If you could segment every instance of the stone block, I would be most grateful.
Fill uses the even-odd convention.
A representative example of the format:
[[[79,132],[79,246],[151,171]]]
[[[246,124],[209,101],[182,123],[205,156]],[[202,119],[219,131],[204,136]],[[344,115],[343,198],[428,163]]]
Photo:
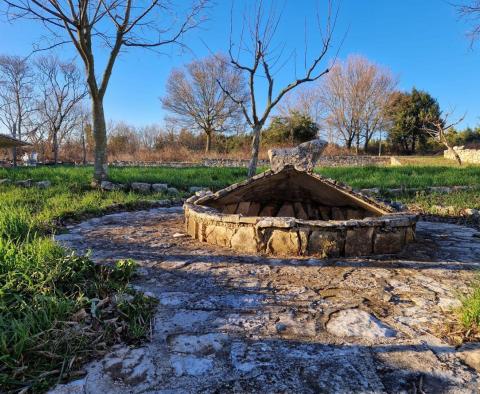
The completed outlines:
[[[321,206],[319,208],[318,206],[319,216],[319,220],[321,217],[321,220],[331,220],[332,216],[331,215],[331,207]]]
[[[364,217],[364,213],[362,210],[356,209],[347,209],[347,218],[348,220],[353,219],[363,219]]]
[[[294,202],[295,216],[295,217],[299,219],[308,220],[309,218],[308,214],[307,213],[302,204],[303,203],[296,202],[295,204]]]
[[[337,207],[333,207],[332,210],[332,219],[335,220],[346,220],[345,213],[343,209]]]
[[[405,243],[407,243],[415,241],[416,237],[415,232],[415,225],[407,227],[406,226],[405,233]]]
[[[172,195],[176,195],[180,193],[179,192],[177,188],[173,187],[168,187],[167,189],[167,193]]]
[[[230,241],[233,235],[233,229],[224,226],[212,225],[207,225],[205,231],[205,238],[208,243],[215,244],[221,246],[230,246]]]
[[[300,237],[296,231],[280,230],[273,230],[267,244],[267,248],[269,252],[275,255],[285,256],[298,255],[300,252]]]
[[[51,182],[47,180],[43,180],[45,181],[39,181],[35,183],[35,186],[41,189],[46,189],[50,187],[51,186]]]
[[[261,211],[260,210],[259,216],[268,217],[275,217],[278,209],[274,204],[268,204],[266,205],[265,205]]]
[[[257,241],[255,235],[255,228],[248,226],[243,227],[239,227],[234,234],[231,239],[231,247],[238,251],[242,252],[251,253],[257,253]]]
[[[251,202],[248,210],[247,213],[248,216],[258,216],[261,209],[261,204],[257,202]]]
[[[197,238],[196,223],[195,219],[194,218],[190,216],[191,217],[187,217],[186,227],[186,231],[188,235],[189,235],[193,238]]]
[[[131,189],[136,192],[143,193],[150,193],[152,187],[151,184],[142,182],[133,182],[131,185]]]
[[[397,253],[401,251],[404,246],[405,242],[405,231],[402,227],[398,229],[393,229],[390,231],[384,231],[377,229],[374,239],[374,254],[388,254]]]
[[[367,255],[372,253],[373,245],[373,239],[374,227],[358,227],[356,228],[348,229],[345,242],[345,256],[358,256]]]
[[[291,203],[284,203],[281,207],[277,214],[277,217],[295,217],[295,214],[293,206]]]
[[[236,213],[238,214],[247,215],[250,206],[250,202],[241,201],[238,205]]]
[[[239,204],[235,203],[233,204],[229,204],[224,206],[222,212],[225,214],[233,214],[237,211],[238,205]]]
[[[156,184],[152,184],[152,191],[155,192],[166,192],[168,188],[168,185],[163,183],[154,183]]]
[[[340,232],[336,232],[325,230],[314,230],[310,235],[308,245],[308,253],[312,255],[316,255],[323,258],[328,257],[336,257],[341,256],[344,245],[344,238]]]

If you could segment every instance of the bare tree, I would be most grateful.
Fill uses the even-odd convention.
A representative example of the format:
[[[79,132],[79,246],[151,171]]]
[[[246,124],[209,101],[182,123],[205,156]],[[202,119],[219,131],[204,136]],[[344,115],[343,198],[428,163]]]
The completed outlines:
[[[95,148],[94,182],[98,183],[107,178],[108,167],[107,162],[107,134],[103,102],[115,63],[122,49],[136,47],[154,49],[170,44],[181,44],[182,35],[199,24],[198,18],[207,0],[201,0],[191,6],[178,25],[175,21],[179,20],[174,14],[174,5],[168,0],[152,0],[137,2],[130,0],[83,0],[59,2],[55,0],[4,0],[7,15],[14,20],[19,18],[32,19],[42,24],[53,34],[55,41],[50,47],[54,47],[67,43],[73,44],[84,64],[87,82],[91,99],[93,128]],[[103,71],[99,73],[98,61],[100,53],[107,58]]]
[[[167,82],[165,97],[161,99],[164,108],[173,114],[172,120],[182,127],[202,131],[206,136],[205,153],[210,152],[212,134],[235,128],[242,118],[242,110],[238,100],[245,103],[248,98],[246,91],[243,75],[239,70],[230,68],[226,59],[223,55],[218,55],[191,62],[184,69],[177,69],[173,70]],[[237,101],[232,101],[226,91],[238,99]]]
[[[15,56],[0,56],[0,122],[10,131],[11,135],[15,138],[21,139],[31,133],[34,128],[31,119],[35,110],[34,93],[34,78],[32,70],[26,59]],[[17,150],[13,147],[13,161],[15,167],[17,163]]]
[[[350,56],[346,62],[335,65],[320,88],[320,100],[327,113],[326,122],[331,128],[335,129],[347,148],[351,148],[354,143],[358,155],[361,141],[365,150],[366,150],[373,135],[384,128],[386,121],[386,115],[385,110],[390,96],[393,92],[397,83],[390,71],[375,64],[360,56]]]
[[[448,131],[453,128],[464,120],[466,114],[465,114],[457,120],[453,122],[449,123],[449,119],[452,115],[453,111],[447,113],[441,114],[439,118],[427,119],[425,123],[422,128],[427,133],[438,142],[446,147],[449,152],[453,154],[457,161],[459,165],[463,165],[460,157],[456,151],[450,144],[447,137],[448,135]]]
[[[237,97],[224,86],[222,88],[232,100],[240,105],[246,121],[252,129],[252,149],[248,172],[249,178],[255,174],[257,165],[260,143],[261,132],[271,112],[287,93],[304,83],[315,81],[328,73],[329,69],[320,67],[322,62],[331,46],[332,35],[335,25],[337,13],[332,16],[332,5],[329,1],[328,14],[325,31],[319,26],[319,36],[321,45],[316,55],[307,66],[307,54],[305,49],[305,69],[304,74],[281,88],[275,94],[275,76],[279,69],[293,57],[282,58],[283,51],[278,49],[274,43],[274,39],[280,22],[280,16],[273,3],[268,10],[264,5],[263,0],[255,2],[255,9],[251,11],[245,10],[243,21],[244,28],[239,35],[235,46],[231,32],[230,37],[229,54],[231,66],[245,74],[248,80],[249,102]],[[259,102],[262,95],[256,83],[259,78],[266,80],[265,92],[267,101],[261,106]],[[233,33],[233,10],[232,8],[231,31]]]
[[[43,127],[47,128],[48,141],[52,147],[54,164],[58,162],[59,147],[66,136],[75,130],[81,121],[81,103],[88,93],[86,85],[79,70],[74,62],[66,62],[60,61],[56,56],[45,56],[37,60],[36,64],[38,72],[37,76],[41,93],[38,102],[38,107],[39,115]]]
[[[480,0],[470,0],[470,1],[463,3],[455,5],[460,16],[472,25],[471,30],[467,33],[472,45],[480,36]]]

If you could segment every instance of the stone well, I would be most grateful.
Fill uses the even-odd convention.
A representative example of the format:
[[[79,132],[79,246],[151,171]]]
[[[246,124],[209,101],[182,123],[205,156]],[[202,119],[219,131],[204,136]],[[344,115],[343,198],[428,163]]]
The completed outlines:
[[[320,175],[298,170],[291,166],[286,166],[277,172],[267,171],[242,182],[230,186],[215,193],[199,194],[188,199],[184,204],[187,234],[200,241],[231,248],[243,253],[257,253],[284,256],[305,256],[332,257],[398,253],[410,241],[414,239],[417,216],[413,214],[396,212],[393,208],[376,200],[355,192],[350,188]]]

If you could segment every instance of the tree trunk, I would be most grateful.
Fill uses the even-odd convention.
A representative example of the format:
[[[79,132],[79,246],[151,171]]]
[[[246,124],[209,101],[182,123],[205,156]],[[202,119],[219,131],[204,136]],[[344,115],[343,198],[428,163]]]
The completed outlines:
[[[12,149],[12,155],[13,167],[16,167],[17,165],[17,149],[18,148],[14,147]],[[17,135],[17,126],[15,122],[13,125],[13,127],[12,134],[15,139]]]
[[[208,154],[210,152],[211,148],[211,131],[206,131],[206,142],[205,153]]]
[[[256,172],[258,159],[259,150],[260,142],[260,137],[261,133],[262,125],[255,125],[253,128],[252,146],[251,155],[251,159],[249,165],[248,172],[248,176],[249,178],[254,176]]]
[[[452,153],[460,166],[462,165],[462,163],[461,159],[456,150],[455,150],[451,147],[450,147],[448,143],[444,142],[444,144],[447,148],[450,153]]]
[[[82,162],[84,166],[86,165],[87,161],[87,155],[86,144],[85,131],[84,126],[82,121]]]
[[[54,164],[56,164],[58,163],[58,132],[55,130],[54,129],[53,136],[53,150],[54,158],[53,156]]]
[[[93,134],[95,143],[94,164],[94,175],[93,184],[97,186],[103,181],[107,179],[108,175],[107,148],[106,123],[105,120],[103,104],[103,100],[92,95],[92,107],[93,129]]]

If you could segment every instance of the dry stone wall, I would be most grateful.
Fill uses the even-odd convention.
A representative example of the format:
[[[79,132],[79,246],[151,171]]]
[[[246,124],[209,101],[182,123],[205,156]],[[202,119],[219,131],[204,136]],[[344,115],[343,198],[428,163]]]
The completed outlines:
[[[154,167],[170,167],[174,168],[195,167],[247,167],[249,163],[249,160],[231,159],[205,159],[200,162],[156,162],[134,161],[115,161],[110,163],[110,165],[120,167],[131,166]],[[332,167],[353,166],[386,165],[390,164],[391,159],[390,156],[381,157],[375,156],[320,156],[317,160],[317,166]],[[267,160],[258,160],[258,167],[269,167],[271,163]]]
[[[359,220],[330,221],[310,220],[304,220],[286,217],[249,217],[236,214],[227,214],[219,213],[216,209],[194,204],[201,197],[194,196],[187,200],[184,206],[186,223],[186,232],[192,237],[202,242],[232,248],[243,253],[253,253],[270,254],[280,256],[313,256],[322,257],[357,256],[375,254],[388,254],[400,252],[406,244],[414,239],[416,220],[416,215],[401,213],[394,213],[376,218],[367,218]]]
[[[480,150],[476,149],[465,149],[462,147],[455,147],[453,148],[459,156],[462,161],[462,162],[476,164],[480,164]],[[444,157],[447,159],[456,160],[456,159],[453,153],[445,149],[444,153]]]

